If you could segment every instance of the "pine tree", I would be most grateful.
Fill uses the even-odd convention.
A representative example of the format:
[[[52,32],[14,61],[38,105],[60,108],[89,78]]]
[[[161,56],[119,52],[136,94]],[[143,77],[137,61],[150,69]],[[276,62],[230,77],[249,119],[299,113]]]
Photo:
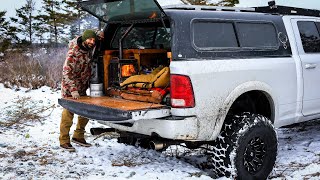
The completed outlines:
[[[43,26],[42,31],[49,33],[49,42],[54,42],[58,45],[59,40],[64,34],[64,29],[68,20],[69,16],[65,13],[63,11],[61,7],[62,6],[62,2],[61,1],[53,0],[42,0],[43,5],[42,10],[39,11],[39,15],[37,18],[40,22],[45,24],[44,28]]]
[[[4,37],[2,36],[6,33],[7,29],[7,28],[9,24],[6,20],[5,18],[6,12],[7,11],[0,11],[0,37]]]
[[[46,33],[50,32],[49,31],[49,28],[47,24],[46,17],[41,16],[43,15],[39,15],[35,17],[36,21],[35,25],[34,29],[35,27],[35,36],[40,43],[43,44],[47,42],[49,41],[45,38]]]
[[[96,18],[86,12],[82,10],[81,9],[78,5],[83,0],[64,0],[62,1],[66,4],[65,9],[65,13],[66,11],[68,15],[69,13],[70,27],[70,38],[74,38],[76,36],[80,34],[86,29],[96,29],[101,26]]]
[[[16,35],[16,28],[12,26],[11,27],[8,21],[7,21],[5,17],[6,15],[6,11],[0,11],[0,52],[4,52],[12,43],[12,42],[16,42],[18,39],[18,37]]]
[[[26,40],[28,44],[31,44],[33,41],[33,35],[35,32],[35,28],[34,30],[35,24],[35,19],[34,14],[35,8],[35,4],[34,0],[26,0],[26,4],[20,8],[18,9],[16,9],[16,14],[17,18],[12,18],[14,17],[9,18],[15,23],[18,24],[17,28],[17,32],[25,36],[27,40]]]
[[[5,17],[6,13],[6,11],[0,11],[0,52],[3,52],[6,48],[7,50],[8,45],[7,40],[4,38],[7,31],[8,25],[10,24],[6,21]]]
[[[86,13],[82,11],[81,10],[77,5],[82,0],[63,0],[63,2],[65,5],[64,11],[69,15],[69,22],[68,22],[70,25],[70,38],[72,39],[79,34],[80,34],[81,30],[81,19]]]

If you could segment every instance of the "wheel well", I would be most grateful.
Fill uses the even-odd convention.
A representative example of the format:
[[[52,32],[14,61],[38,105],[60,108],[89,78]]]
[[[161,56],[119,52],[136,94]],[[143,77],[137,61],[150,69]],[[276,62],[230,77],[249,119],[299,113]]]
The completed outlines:
[[[266,93],[262,91],[250,91],[243,94],[236,99],[232,105],[227,115],[228,116],[238,115],[244,112],[248,112],[262,115],[268,118],[273,122],[274,122],[274,105],[272,100],[270,96]]]

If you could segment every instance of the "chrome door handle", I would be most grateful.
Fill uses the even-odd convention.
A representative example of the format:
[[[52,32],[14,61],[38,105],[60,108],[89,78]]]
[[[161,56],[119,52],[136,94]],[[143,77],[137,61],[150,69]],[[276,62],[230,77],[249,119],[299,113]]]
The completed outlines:
[[[305,68],[308,69],[315,69],[317,65],[317,64],[312,63],[310,64],[305,64]]]

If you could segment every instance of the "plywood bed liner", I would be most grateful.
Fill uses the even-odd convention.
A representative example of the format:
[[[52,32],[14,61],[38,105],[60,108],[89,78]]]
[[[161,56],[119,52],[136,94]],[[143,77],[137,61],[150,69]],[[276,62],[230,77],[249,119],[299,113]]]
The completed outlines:
[[[161,108],[165,107],[165,105],[159,104],[155,104],[146,102],[142,102],[129,100],[118,98],[105,96],[101,97],[94,97],[85,96],[81,97],[77,100],[70,98],[64,98],[68,100],[82,103],[95,105],[105,107],[122,110],[127,111],[132,111],[148,109],[154,109]]]

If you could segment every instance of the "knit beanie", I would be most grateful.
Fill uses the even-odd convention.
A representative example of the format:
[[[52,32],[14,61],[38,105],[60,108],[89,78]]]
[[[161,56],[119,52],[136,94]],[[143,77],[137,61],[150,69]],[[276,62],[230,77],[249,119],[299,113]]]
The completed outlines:
[[[94,38],[96,39],[97,37],[96,33],[95,32],[95,31],[88,29],[90,30],[85,30],[82,35],[82,37],[81,37],[83,42],[87,40],[87,39]]]

